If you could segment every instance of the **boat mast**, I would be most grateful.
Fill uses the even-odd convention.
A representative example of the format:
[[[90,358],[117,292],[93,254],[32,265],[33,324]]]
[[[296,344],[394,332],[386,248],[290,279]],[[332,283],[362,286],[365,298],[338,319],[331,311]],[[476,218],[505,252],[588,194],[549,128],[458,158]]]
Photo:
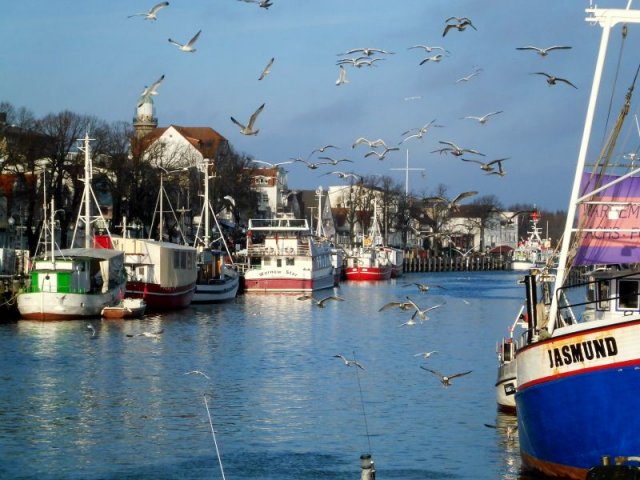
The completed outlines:
[[[204,247],[205,249],[209,247],[210,238],[209,235],[210,230],[209,215],[210,204],[209,191],[209,166],[210,164],[208,160],[205,160],[204,165],[204,193],[205,213],[204,211],[205,218],[204,227],[205,231],[203,241],[204,239]]]
[[[629,9],[630,1],[626,9],[604,9],[592,8],[586,9],[587,14],[591,14],[585,20],[591,23],[598,23],[602,28],[602,34],[590,97],[583,132],[582,140],[579,152],[574,180],[561,247],[556,277],[555,290],[563,286],[566,273],[566,265],[573,229],[579,193],[593,121],[606,53],[611,29],[618,23],[640,23],[640,11]],[[558,307],[558,296],[554,295],[549,313],[549,321],[547,328],[550,334],[554,331]]]
[[[315,192],[318,198],[318,208],[317,206],[318,213],[317,217],[316,236],[319,237],[323,236],[324,232],[323,224],[322,219],[322,197],[323,191],[322,186],[319,186]]]

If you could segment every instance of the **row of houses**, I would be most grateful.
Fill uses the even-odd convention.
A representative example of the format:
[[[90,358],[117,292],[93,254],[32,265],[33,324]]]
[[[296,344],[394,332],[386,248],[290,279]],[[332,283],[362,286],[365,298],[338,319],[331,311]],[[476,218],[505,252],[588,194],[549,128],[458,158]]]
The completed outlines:
[[[435,232],[427,210],[405,222],[405,228],[399,228],[394,220],[403,208],[407,208],[406,201],[422,202],[420,199],[405,198],[405,205],[401,206],[397,196],[393,200],[380,189],[352,182],[344,185],[334,185],[309,191],[293,189],[288,183],[287,170],[281,166],[248,166],[253,189],[258,198],[256,218],[269,218],[283,212],[292,212],[298,218],[307,218],[311,226],[320,233],[343,245],[362,244],[375,226],[386,244],[412,249],[420,249],[435,245],[447,252],[465,255],[474,252],[487,252],[500,247],[515,248],[518,242],[518,223],[523,220],[516,215],[513,221],[505,221],[512,216],[510,212],[488,211],[477,206],[461,206],[446,212],[446,218]],[[205,159],[215,159],[228,154],[230,149],[228,141],[211,127],[188,127],[173,125],[158,127],[152,98],[148,98],[137,108],[133,123],[135,135],[131,142],[132,155],[146,158],[165,171],[202,165]],[[25,248],[25,231],[19,206],[10,200],[10,174],[3,172],[0,176],[0,246],[7,247]],[[6,148],[7,136],[18,134],[16,127],[6,125],[4,116],[0,115],[0,162],[2,162],[3,142]],[[230,210],[220,214],[229,224],[234,220]],[[105,219],[109,221],[109,206],[105,204]],[[376,221],[372,218],[374,211],[381,212]],[[194,214],[185,222],[194,225]]]

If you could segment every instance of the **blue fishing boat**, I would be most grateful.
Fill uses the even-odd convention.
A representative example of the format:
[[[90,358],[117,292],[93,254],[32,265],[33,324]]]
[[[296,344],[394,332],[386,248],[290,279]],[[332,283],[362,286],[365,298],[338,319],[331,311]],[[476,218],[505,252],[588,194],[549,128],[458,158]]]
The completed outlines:
[[[628,9],[607,9],[589,8],[586,21],[602,26],[602,37],[577,165],[554,285],[548,295],[538,295],[537,275],[533,272],[525,277],[527,328],[516,354],[517,389],[515,393],[521,458],[524,465],[550,476],[574,479],[599,478],[633,478],[616,476],[615,470],[635,471],[639,476],[640,438],[640,370],[640,266],[640,170],[632,163],[617,162],[615,156],[616,141],[623,130],[628,112],[632,109],[632,94],[639,73],[631,80],[621,111],[599,154],[586,161],[602,72],[604,67],[610,31],[619,28],[625,37],[629,25],[640,23],[640,11]],[[605,476],[593,477],[590,472],[607,470]]]

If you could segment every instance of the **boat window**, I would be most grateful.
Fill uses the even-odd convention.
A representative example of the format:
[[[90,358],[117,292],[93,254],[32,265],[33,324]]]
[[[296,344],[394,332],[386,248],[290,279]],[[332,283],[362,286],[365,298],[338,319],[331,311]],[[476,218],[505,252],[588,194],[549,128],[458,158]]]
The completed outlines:
[[[293,258],[286,258],[286,264],[287,266],[291,266],[295,265],[295,259]]]
[[[619,296],[618,304],[620,309],[638,309],[638,281],[632,280],[620,280],[618,284]]]
[[[278,258],[277,261],[277,267],[282,267],[282,259]]]
[[[609,280],[603,280],[598,282],[598,309],[605,310],[609,309],[610,285]]]

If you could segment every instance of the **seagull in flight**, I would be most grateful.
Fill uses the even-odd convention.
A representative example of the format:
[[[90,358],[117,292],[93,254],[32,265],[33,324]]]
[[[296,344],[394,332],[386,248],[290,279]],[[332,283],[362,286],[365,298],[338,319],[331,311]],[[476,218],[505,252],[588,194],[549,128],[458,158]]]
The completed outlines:
[[[498,166],[498,171],[493,170],[489,172],[487,172],[487,175],[497,175],[501,177],[505,176],[506,175],[506,171],[504,170],[502,165],[502,161],[507,159],[501,159],[497,162]]]
[[[349,367],[354,366],[363,370],[365,369],[362,364],[355,360],[352,360],[348,359],[341,354],[337,354],[332,357],[342,359],[345,365]]]
[[[571,86],[576,89],[578,88],[573,84],[573,83],[568,80],[548,74],[544,72],[535,72],[531,74],[535,74],[540,75],[547,77],[547,79],[546,80],[549,86],[556,85],[557,82],[562,82],[567,84]]]
[[[91,323],[87,323],[87,329],[91,331],[91,335],[92,337],[96,337],[96,331],[94,327]]]
[[[262,80],[271,72],[271,68],[276,58],[272,57],[266,66],[261,73],[258,79],[258,80]]]
[[[295,162],[297,162],[304,163],[307,167],[308,168],[312,170],[318,169],[321,165],[326,164],[323,162],[311,162],[302,158],[298,157],[300,158],[291,159]]]
[[[417,325],[417,323],[415,319],[418,313],[417,309],[413,314],[409,320],[399,325],[399,327],[408,326],[413,326]]]
[[[416,128],[411,129],[406,131],[401,134],[403,136],[407,135],[413,132],[416,132],[404,138],[399,144],[401,144],[408,140],[412,138],[422,139],[423,137],[428,131],[432,127],[442,127],[442,125],[434,125],[435,119],[426,124],[422,127]]]
[[[481,67],[470,74],[466,76],[460,78],[454,83],[466,82],[470,81],[472,78],[478,75],[482,72],[482,71]]]
[[[258,116],[262,111],[265,106],[264,102],[250,117],[249,122],[246,126],[239,122],[233,117],[230,117],[232,122],[236,124],[236,125],[240,127],[240,133],[244,135],[257,135],[260,129],[254,129],[254,125],[256,120]]]
[[[149,100],[151,96],[154,96],[158,94],[157,89],[164,79],[165,75],[164,74],[150,86],[145,86],[145,88],[141,95],[139,100],[138,107],[140,107]]]
[[[435,353],[439,353],[436,351],[430,351],[428,352],[421,352],[414,355],[414,357],[418,357],[419,356],[423,357],[423,359],[427,359],[433,355]]]
[[[356,139],[352,146],[352,148],[354,148],[359,145],[362,144],[366,144],[371,148],[384,147],[388,147],[383,139],[377,139],[372,141],[367,139],[363,137],[358,137],[360,138]]]
[[[439,196],[425,198],[425,201],[428,201],[444,203],[447,205],[447,209],[457,209],[459,202],[463,199],[477,194],[477,191],[467,191],[459,194],[452,200],[450,201],[443,197]]]
[[[325,160],[327,161],[322,163],[335,166],[339,163],[342,162],[348,162],[353,163],[353,161],[349,159],[345,158],[338,159],[334,159],[330,157],[326,156],[321,156],[317,158],[320,160]]]
[[[337,86],[343,85],[350,82],[346,78],[346,70],[343,65],[339,65],[339,76],[335,83],[336,83],[336,87]]]
[[[543,48],[532,46],[516,47],[516,50],[532,50],[538,53],[542,57],[547,56],[550,51],[564,49],[571,49],[571,46],[566,46],[554,45],[554,46]]]
[[[429,61],[434,62],[440,62],[444,57],[444,55],[442,54],[437,54],[432,56],[424,58],[419,64],[420,65],[422,65]]]
[[[417,287],[420,292],[425,293],[429,291],[432,287],[444,289],[445,288],[439,285],[430,285],[432,286],[423,283],[419,283],[413,282],[415,283],[409,283],[401,285],[404,286],[417,286]]]
[[[378,311],[379,312],[393,308],[398,308],[401,310],[408,310],[413,308],[413,306],[411,302],[407,301],[408,302],[391,301],[382,306]]]
[[[491,112],[479,117],[477,116],[466,116],[462,118],[466,119],[470,119],[477,120],[480,124],[485,125],[488,120],[491,117],[499,114],[504,112],[502,111],[494,111],[496,112]]]
[[[438,50],[443,52],[444,53],[449,53],[447,50],[442,47],[438,46],[430,46],[421,44],[417,44],[407,48],[410,49],[419,49],[417,48],[423,49],[426,53],[430,53],[435,50]]]
[[[455,156],[462,156],[465,152],[485,156],[485,155],[477,151],[477,150],[462,148],[458,146],[452,142],[446,141],[439,141],[439,143],[444,144],[450,147],[445,147],[441,149],[430,152],[432,153],[439,152],[440,154],[448,152]]]
[[[157,12],[163,8],[169,6],[169,1],[165,1],[159,3],[155,5],[147,12],[137,13],[127,17],[130,18],[137,16],[143,16],[145,20],[153,21],[157,20]]]
[[[462,161],[469,162],[477,163],[479,164],[481,169],[486,172],[493,172],[494,170],[494,165],[498,163],[499,169],[502,162],[508,159],[510,157],[506,157],[506,158],[497,159],[486,163],[475,159],[467,159],[461,158]]]
[[[349,55],[357,52],[361,52],[362,54],[366,56],[370,56],[376,53],[387,54],[392,54],[395,52],[389,52],[382,49],[364,47],[366,48],[359,48],[351,49],[343,53],[337,54],[340,56]]]
[[[444,303],[429,307],[423,309],[418,306],[411,298],[407,296],[408,301],[416,311],[416,314],[420,317],[421,321],[429,320],[427,314],[428,312],[441,307],[445,304]]]
[[[321,299],[317,299],[310,295],[305,294],[297,298],[297,300],[310,300],[316,305],[320,308],[324,308],[325,307],[324,303],[330,300],[339,301],[344,301],[344,298],[337,296],[332,295],[330,296],[325,297]]]
[[[444,375],[439,372],[435,370],[430,369],[423,366],[419,366],[424,370],[428,371],[439,377],[443,387],[448,387],[452,384],[450,383],[452,379],[466,375],[473,371],[467,371],[458,373],[451,375]]]
[[[311,156],[315,153],[324,153],[327,149],[331,148],[335,149],[339,149],[340,148],[331,144],[326,144],[328,145],[324,145],[312,151],[309,156]]]
[[[376,155],[381,162],[389,152],[394,151],[399,151],[399,147],[389,147],[385,146],[383,151],[382,152],[378,152],[374,150],[369,151],[369,152],[364,155],[365,158],[371,156],[372,156]]]
[[[465,17],[457,18],[459,17],[451,17],[446,20],[447,24],[443,32],[442,37],[446,36],[450,29],[454,28],[460,31],[464,31],[468,25],[475,30],[477,30],[475,26],[474,26],[469,18]],[[452,21],[455,21],[455,23],[448,23]]]
[[[185,45],[181,44],[175,41],[170,38],[167,40],[171,43],[177,46],[181,51],[186,52],[192,53],[196,51],[196,49],[192,47],[198,39],[201,33],[200,29]]]
[[[337,171],[332,171],[334,172],[328,172],[324,174],[320,175],[322,176],[326,175],[333,174],[337,175],[339,178],[344,179],[353,178],[357,181],[361,179],[361,176],[358,175],[354,173]]]
[[[273,163],[259,160],[251,159],[250,161],[254,163],[259,163],[267,165],[270,168],[274,168],[280,166],[280,165],[289,164],[293,163],[293,161],[288,161]]]

